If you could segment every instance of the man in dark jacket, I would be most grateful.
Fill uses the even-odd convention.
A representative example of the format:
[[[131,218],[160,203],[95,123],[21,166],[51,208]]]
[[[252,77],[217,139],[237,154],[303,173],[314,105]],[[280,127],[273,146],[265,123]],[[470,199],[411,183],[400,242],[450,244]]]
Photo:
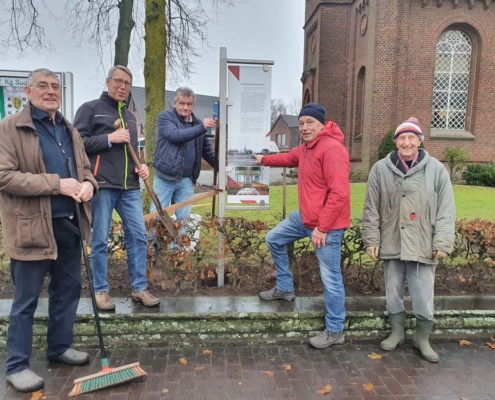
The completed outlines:
[[[182,202],[192,197],[194,193],[194,186],[201,170],[201,159],[203,158],[213,167],[215,163],[215,157],[213,149],[205,136],[208,128],[215,128],[216,122],[211,118],[207,118],[202,121],[197,118],[193,113],[196,96],[190,88],[182,87],[176,90],[173,108],[162,112],[158,119],[158,131],[154,165],[155,173],[153,187],[163,207]],[[181,221],[189,218],[192,205],[175,210],[176,220]],[[150,212],[157,211],[153,203]]]
[[[108,239],[114,208],[121,218],[124,232],[124,242],[128,258],[127,262],[132,292],[131,297],[133,301],[139,302],[149,307],[157,306],[160,300],[147,291],[146,265],[147,253],[147,238],[143,215],[139,178],[146,179],[149,175],[148,167],[143,163],[138,170],[127,151],[126,145],[130,143],[137,154],[138,137],[136,120],[133,115],[127,108],[126,102],[132,82],[132,72],[125,66],[115,66],[110,69],[106,82],[108,92],[103,92],[100,98],[83,104],[76,113],[74,124],[81,134],[94,174],[100,186],[99,194],[91,202],[93,221],[93,236],[91,244],[91,255],[97,304],[100,310],[114,310],[115,304],[108,293],[110,289],[107,278]]]
[[[2,211],[3,244],[5,252],[11,259],[11,274],[14,287],[14,297],[9,319],[6,368],[7,379],[18,391],[31,392],[43,388],[44,380],[30,369],[29,362],[32,350],[34,315],[45,276],[49,274],[49,314],[47,332],[47,359],[78,365],[88,363],[89,355],[71,348],[73,341],[73,328],[81,290],[81,260],[80,233],[90,240],[90,217],[89,202],[98,186],[92,174],[79,134],[59,112],[61,87],[57,75],[46,69],[38,69],[29,74],[24,92],[30,101],[21,112],[0,121],[0,207]],[[82,217],[81,226],[74,220],[76,202],[82,205]],[[70,178],[67,164],[69,157],[77,174],[77,179]]]
[[[276,286],[270,290],[259,293],[261,300],[272,300],[279,299],[289,301],[295,300],[292,274],[290,270],[286,245],[304,237],[309,237],[314,245],[316,255],[319,261],[320,273],[324,290],[324,298],[327,311],[325,318],[325,329],[309,341],[313,347],[324,348],[344,342],[345,294],[340,264],[341,256],[341,241],[345,230],[350,224],[350,188],[349,179],[350,167],[349,156],[344,144],[344,136],[338,125],[332,121],[325,121],[325,110],[320,104],[308,103],[301,110],[299,116],[299,130],[304,143],[285,154],[269,155],[254,155],[256,165],[287,167],[298,167],[298,186],[299,210],[291,213],[288,217],[273,229],[267,233],[265,240],[273,258],[276,270]]]

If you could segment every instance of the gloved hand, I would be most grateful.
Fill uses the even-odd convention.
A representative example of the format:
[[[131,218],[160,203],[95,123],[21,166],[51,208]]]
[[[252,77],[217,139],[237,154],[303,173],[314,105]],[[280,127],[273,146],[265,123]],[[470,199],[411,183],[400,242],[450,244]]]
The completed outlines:
[[[439,250],[435,250],[433,253],[434,258],[436,261],[440,261],[443,260],[448,257],[448,254],[444,252]]]
[[[371,247],[367,247],[366,250],[367,254],[368,254],[374,262],[378,261],[379,250],[379,246],[369,246]]]

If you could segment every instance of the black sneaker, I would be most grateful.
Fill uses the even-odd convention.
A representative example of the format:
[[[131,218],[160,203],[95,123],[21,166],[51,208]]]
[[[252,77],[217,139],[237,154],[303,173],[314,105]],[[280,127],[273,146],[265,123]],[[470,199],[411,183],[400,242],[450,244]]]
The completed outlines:
[[[296,297],[294,291],[286,292],[279,290],[275,287],[270,290],[262,292],[259,293],[259,295],[260,299],[270,301],[278,299],[289,301],[293,301]]]

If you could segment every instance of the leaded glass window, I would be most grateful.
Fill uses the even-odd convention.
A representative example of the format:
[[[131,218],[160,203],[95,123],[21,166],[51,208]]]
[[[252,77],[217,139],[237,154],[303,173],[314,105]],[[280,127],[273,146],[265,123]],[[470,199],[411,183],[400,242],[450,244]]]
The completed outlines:
[[[431,127],[438,129],[446,129],[465,130],[466,116],[469,82],[469,75],[471,60],[472,47],[470,38],[464,32],[457,30],[451,30],[443,33],[436,47],[436,56],[434,85],[432,107],[432,118]]]

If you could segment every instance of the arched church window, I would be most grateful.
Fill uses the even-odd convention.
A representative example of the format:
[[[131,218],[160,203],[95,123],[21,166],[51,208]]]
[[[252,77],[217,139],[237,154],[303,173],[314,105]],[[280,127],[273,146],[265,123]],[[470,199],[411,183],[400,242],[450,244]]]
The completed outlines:
[[[361,138],[363,133],[364,111],[364,101],[365,87],[366,69],[363,65],[359,71],[357,78],[356,87],[355,113],[354,138],[356,139]]]
[[[464,130],[466,125],[466,119],[468,95],[470,70],[472,51],[472,44],[468,35],[462,31],[458,30],[447,30],[441,36],[436,47],[436,54],[432,109],[432,116],[431,127],[437,129]]]
[[[311,102],[311,97],[309,89],[306,89],[303,99],[303,106],[306,105],[306,104]]]

